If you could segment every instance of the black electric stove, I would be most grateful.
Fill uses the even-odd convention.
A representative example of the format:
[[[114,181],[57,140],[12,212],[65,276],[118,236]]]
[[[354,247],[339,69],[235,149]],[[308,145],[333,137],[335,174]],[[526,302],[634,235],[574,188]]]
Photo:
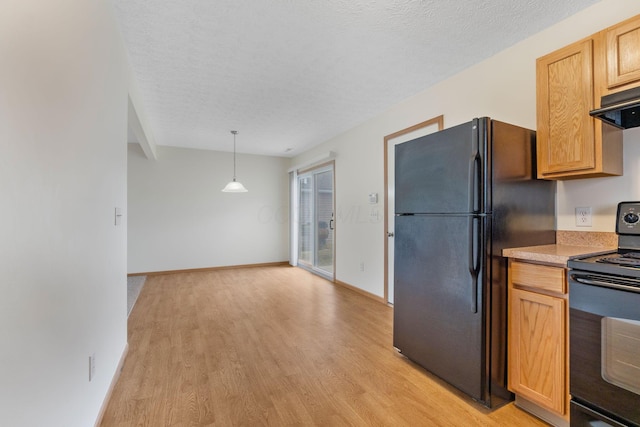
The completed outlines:
[[[618,205],[616,229],[618,236],[618,250],[609,253],[574,259],[568,262],[570,346],[570,423],[572,427],[640,427],[640,202],[622,202]]]

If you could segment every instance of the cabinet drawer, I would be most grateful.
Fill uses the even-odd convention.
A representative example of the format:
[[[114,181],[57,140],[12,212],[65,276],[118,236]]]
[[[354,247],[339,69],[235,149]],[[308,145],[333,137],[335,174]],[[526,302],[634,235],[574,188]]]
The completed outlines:
[[[566,280],[564,268],[541,265],[518,262],[511,262],[511,280],[514,286],[521,286],[565,294],[566,292]]]

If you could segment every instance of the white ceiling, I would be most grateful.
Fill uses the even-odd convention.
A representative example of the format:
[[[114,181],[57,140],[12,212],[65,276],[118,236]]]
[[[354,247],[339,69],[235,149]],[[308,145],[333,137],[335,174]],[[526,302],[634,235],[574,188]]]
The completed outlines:
[[[559,21],[598,1],[592,0],[112,0],[142,97],[142,101],[155,142],[160,145],[230,151],[234,148],[230,130],[238,130],[237,152],[290,157],[300,153],[376,116],[393,105]]]

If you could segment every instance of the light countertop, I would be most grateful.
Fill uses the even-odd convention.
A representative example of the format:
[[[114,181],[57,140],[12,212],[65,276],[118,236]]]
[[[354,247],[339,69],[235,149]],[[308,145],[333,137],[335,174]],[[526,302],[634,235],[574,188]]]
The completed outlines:
[[[524,260],[548,263],[566,266],[568,260],[576,257],[602,254],[616,250],[617,246],[585,246],[561,244],[552,244],[548,245],[532,246],[527,247],[511,248],[504,249],[502,253],[504,257],[515,258]]]

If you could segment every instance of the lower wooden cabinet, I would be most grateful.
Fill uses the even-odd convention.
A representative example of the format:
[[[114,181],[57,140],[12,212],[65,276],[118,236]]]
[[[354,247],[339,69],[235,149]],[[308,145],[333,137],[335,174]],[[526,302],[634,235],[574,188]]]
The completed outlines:
[[[567,420],[569,416],[568,411],[569,396],[568,383],[568,321],[565,268],[560,267],[536,264],[510,260],[509,267],[508,369],[508,388],[517,395]]]

